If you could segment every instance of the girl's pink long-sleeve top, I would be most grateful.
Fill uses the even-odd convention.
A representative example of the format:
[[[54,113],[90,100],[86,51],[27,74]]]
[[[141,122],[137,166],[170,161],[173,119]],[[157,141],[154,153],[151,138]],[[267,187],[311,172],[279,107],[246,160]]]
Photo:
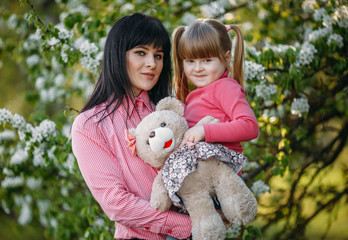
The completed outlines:
[[[236,80],[227,77],[228,72],[226,71],[221,78],[210,84],[204,87],[196,89],[189,94],[186,99],[186,104],[185,117],[190,127],[194,126],[199,120],[208,115],[212,116],[220,120],[220,123],[204,125],[205,137],[205,142],[218,142],[232,149],[241,153],[243,149],[240,143],[244,141],[248,141],[257,137],[259,133],[259,129],[256,117],[247,101],[244,90]]]
[[[125,130],[136,126],[143,118],[154,110],[154,105],[151,103],[147,92],[143,92],[135,100],[135,104],[138,110],[138,113],[130,103],[129,109],[130,117],[126,122],[127,113],[125,106],[119,107],[115,113],[106,118],[98,124],[101,114],[93,115],[102,109],[102,105],[98,106],[78,115],[73,124],[72,129],[72,144],[73,152],[78,162],[79,167],[85,181],[90,191],[105,213],[111,220],[115,222],[115,238],[127,239],[132,238],[149,239],[154,240],[161,239],[165,239],[167,234],[181,239],[188,238],[191,232],[191,221],[188,216],[174,211],[161,212],[152,208],[149,203],[152,185],[154,179],[158,170],[143,162],[138,156],[133,156],[127,145],[125,138]]]

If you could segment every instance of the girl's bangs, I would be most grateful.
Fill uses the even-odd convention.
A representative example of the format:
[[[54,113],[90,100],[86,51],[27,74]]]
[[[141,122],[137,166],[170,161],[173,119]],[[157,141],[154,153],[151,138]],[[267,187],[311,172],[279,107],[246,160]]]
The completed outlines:
[[[181,59],[194,59],[201,58],[220,57],[221,53],[220,54],[221,48],[219,45],[219,41],[216,36],[210,36],[205,36],[200,38],[190,39],[183,36],[180,41],[178,48],[178,52]]]

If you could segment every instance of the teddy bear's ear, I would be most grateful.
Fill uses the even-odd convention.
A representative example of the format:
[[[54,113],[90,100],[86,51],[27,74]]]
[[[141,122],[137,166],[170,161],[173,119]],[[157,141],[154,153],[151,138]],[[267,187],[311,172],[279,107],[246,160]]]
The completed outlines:
[[[185,109],[185,105],[179,100],[173,97],[166,97],[159,101],[156,106],[156,111],[167,110],[171,110],[177,113],[181,116],[185,115],[184,114]]]

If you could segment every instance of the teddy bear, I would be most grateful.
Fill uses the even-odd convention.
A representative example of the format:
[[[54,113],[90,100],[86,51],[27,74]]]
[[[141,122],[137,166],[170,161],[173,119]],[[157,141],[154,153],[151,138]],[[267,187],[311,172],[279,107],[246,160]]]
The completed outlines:
[[[129,146],[143,161],[160,170],[153,183],[150,203],[152,207],[161,211],[167,211],[173,204],[187,211],[192,222],[192,240],[214,240],[225,239],[226,233],[226,228],[220,215],[214,207],[213,197],[217,197],[220,203],[222,212],[228,221],[235,224],[246,225],[254,219],[257,211],[257,201],[252,193],[238,174],[246,160],[245,156],[222,145],[202,142],[191,144],[187,144],[179,148],[184,134],[189,127],[184,117],[185,105],[174,97],[167,97],[158,102],[156,110],[144,118],[135,128],[126,130],[126,137],[129,142]],[[218,121],[214,117],[206,116],[198,124],[205,124]]]

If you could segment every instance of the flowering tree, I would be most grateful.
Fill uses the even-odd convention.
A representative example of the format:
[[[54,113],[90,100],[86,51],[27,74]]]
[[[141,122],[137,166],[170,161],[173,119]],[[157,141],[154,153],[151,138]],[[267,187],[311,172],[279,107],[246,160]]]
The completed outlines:
[[[45,229],[45,236],[55,239],[113,239],[113,224],[109,221],[91,195],[82,178],[71,150],[70,133],[71,123],[93,88],[102,56],[106,35],[115,21],[130,12],[141,11],[157,17],[163,21],[169,32],[179,25],[187,25],[198,17],[215,18],[224,22],[239,24],[244,32],[246,48],[245,75],[247,97],[259,121],[260,137],[243,145],[250,161],[244,169],[243,177],[260,201],[259,214],[254,224],[243,228],[234,225],[228,232],[227,238],[257,239],[264,235],[271,239],[294,239],[304,236],[307,227],[319,213],[337,211],[342,205],[348,194],[348,181],[337,184],[314,184],[325,173],[332,170],[347,141],[348,129],[348,74],[347,70],[348,48],[348,6],[337,0],[323,0],[289,1],[272,0],[236,1],[218,0],[214,2],[202,0],[189,1],[171,0],[134,1],[122,0],[97,2],[84,0],[56,0],[54,4],[60,19],[53,23],[38,13],[35,5],[30,1],[21,0],[20,5],[27,13],[20,15],[0,6],[0,57],[12,57],[26,73],[29,88],[25,92],[26,100],[32,104],[33,110],[28,119],[4,108],[0,109],[0,193],[2,210],[7,214],[15,213],[21,225],[40,223]],[[289,191],[269,183],[280,177],[288,183]],[[343,175],[347,169],[345,165],[336,172]],[[311,208],[304,210],[306,201],[312,201]],[[333,220],[327,222],[326,235]],[[260,200],[268,196],[267,201]],[[276,224],[278,230],[272,230]]]

